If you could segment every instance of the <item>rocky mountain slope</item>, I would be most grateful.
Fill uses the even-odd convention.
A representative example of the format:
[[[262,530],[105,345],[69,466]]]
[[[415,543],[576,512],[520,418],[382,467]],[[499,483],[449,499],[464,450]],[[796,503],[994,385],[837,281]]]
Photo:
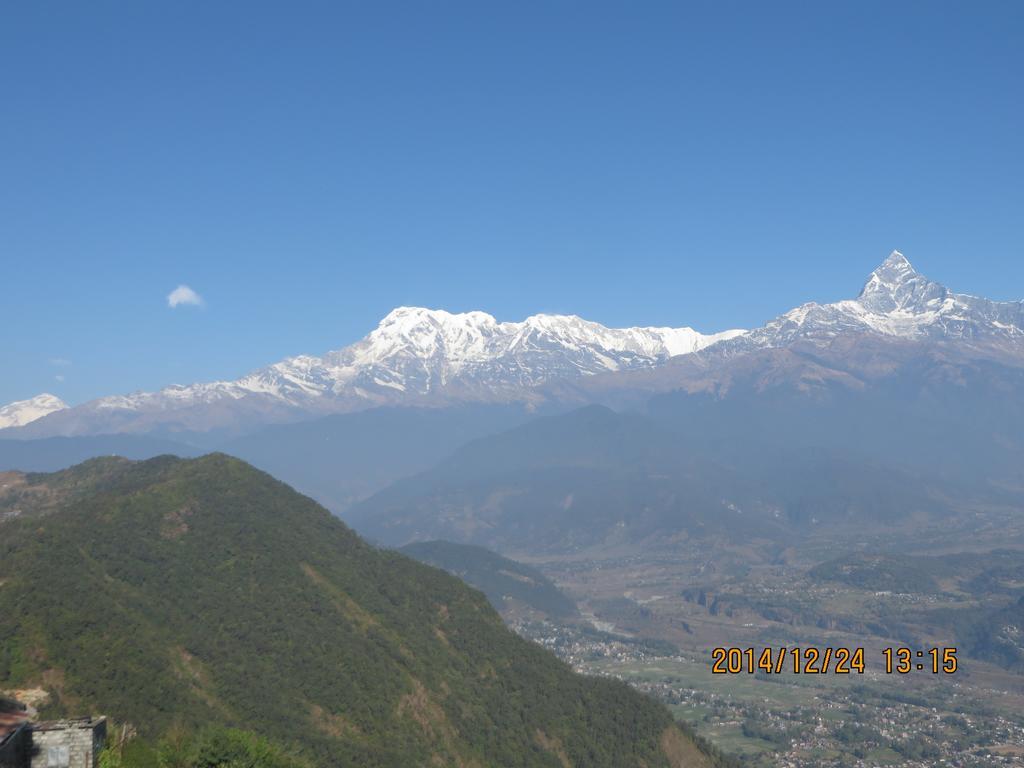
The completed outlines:
[[[712,761],[675,725],[667,709],[616,681],[579,677],[545,650],[509,632],[484,596],[450,575],[397,554],[375,550],[314,502],[238,460],[217,453],[193,461],[164,457],[139,463],[101,458],[52,475],[5,475],[0,500],[0,689],[42,687],[52,696],[42,717],[93,710],[134,725],[146,739],[170,729],[219,724],[254,730],[314,764],[374,766],[648,766],[708,766]]]

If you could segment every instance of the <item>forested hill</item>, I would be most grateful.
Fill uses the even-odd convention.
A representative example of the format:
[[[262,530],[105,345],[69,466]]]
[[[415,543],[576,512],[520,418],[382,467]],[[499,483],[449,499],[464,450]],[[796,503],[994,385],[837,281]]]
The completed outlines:
[[[668,710],[617,682],[580,677],[548,653],[508,631],[483,595],[451,576],[399,554],[375,550],[314,502],[237,459],[218,454],[190,460],[162,457],[138,463],[102,458],[50,475],[3,475],[0,489],[0,689],[44,687],[53,699],[43,716],[96,711],[133,724],[146,737],[157,737],[172,727],[190,729],[213,723],[254,730],[316,764],[372,766],[692,766],[711,762],[674,724]]]

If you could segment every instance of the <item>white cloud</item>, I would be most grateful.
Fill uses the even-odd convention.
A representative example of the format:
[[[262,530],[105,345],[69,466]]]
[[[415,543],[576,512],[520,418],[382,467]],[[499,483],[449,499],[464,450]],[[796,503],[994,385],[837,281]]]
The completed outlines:
[[[193,305],[198,306],[203,304],[203,300],[200,295],[187,285],[182,284],[173,290],[167,297],[168,307],[175,308],[181,305]]]
[[[65,376],[59,374],[54,377],[56,381],[60,382],[64,382],[65,380]]]
[[[50,358],[49,362],[52,366],[59,367],[64,367],[71,366],[72,364],[71,360],[63,358]]]

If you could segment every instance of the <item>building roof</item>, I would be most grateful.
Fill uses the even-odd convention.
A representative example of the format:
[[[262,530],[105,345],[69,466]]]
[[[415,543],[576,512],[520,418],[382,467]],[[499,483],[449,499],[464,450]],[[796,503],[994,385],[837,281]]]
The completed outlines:
[[[32,723],[32,729],[35,731],[51,731],[77,729],[92,729],[107,721],[103,715],[99,717],[90,717],[72,718],[49,721],[41,721]]]

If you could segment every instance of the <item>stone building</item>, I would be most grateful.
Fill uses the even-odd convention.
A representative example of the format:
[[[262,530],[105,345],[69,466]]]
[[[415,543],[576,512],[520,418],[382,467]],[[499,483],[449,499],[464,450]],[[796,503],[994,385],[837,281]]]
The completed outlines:
[[[38,722],[23,722],[5,731],[0,730],[0,768],[96,768],[106,737],[106,717]]]
[[[95,768],[106,738],[107,724],[105,717],[93,718],[83,718],[33,723],[31,727],[32,739],[32,751],[30,768]]]

